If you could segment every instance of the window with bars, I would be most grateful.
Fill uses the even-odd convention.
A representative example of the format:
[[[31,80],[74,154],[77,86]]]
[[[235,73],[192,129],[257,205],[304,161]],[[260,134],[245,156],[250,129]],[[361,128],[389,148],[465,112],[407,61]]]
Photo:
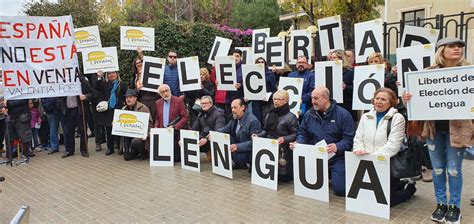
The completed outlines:
[[[418,18],[423,19],[425,18],[425,9],[418,9],[420,10],[407,11],[402,13],[402,20],[405,21],[405,25],[409,25],[416,26],[416,21]]]

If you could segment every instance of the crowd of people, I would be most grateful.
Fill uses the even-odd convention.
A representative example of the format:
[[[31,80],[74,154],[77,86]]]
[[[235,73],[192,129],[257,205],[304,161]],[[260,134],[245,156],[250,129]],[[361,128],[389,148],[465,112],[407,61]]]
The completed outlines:
[[[315,87],[315,74],[306,56],[298,56],[295,71],[291,72],[286,64],[285,69],[269,69],[264,58],[258,58],[253,62],[265,64],[266,93],[270,94],[270,101],[247,100],[244,96],[242,73],[242,51],[235,49],[232,53],[236,64],[237,82],[234,91],[217,90],[216,69],[201,68],[200,72],[202,88],[194,91],[184,92],[180,90],[177,64],[178,54],[177,50],[169,50],[167,57],[167,64],[164,71],[164,84],[160,85],[157,92],[144,91],[142,81],[143,52],[138,48],[138,53],[132,64],[133,80],[121,80],[119,72],[88,74],[81,76],[82,96],[44,98],[39,100],[14,100],[2,101],[0,119],[0,148],[7,158],[11,158],[13,152],[21,150],[26,160],[34,156],[34,152],[44,150],[49,154],[58,153],[61,140],[65,148],[62,159],[75,155],[75,134],[79,139],[81,156],[88,157],[87,144],[88,137],[95,137],[96,151],[102,151],[102,144],[106,143],[105,155],[123,154],[125,160],[147,159],[149,154],[149,138],[131,138],[112,135],[112,121],[115,109],[150,113],[149,128],[175,128],[174,155],[175,162],[180,162],[179,130],[188,129],[199,131],[199,148],[211,161],[209,131],[215,131],[230,134],[233,169],[250,169],[252,150],[252,139],[260,137],[276,139],[279,145],[278,166],[279,181],[285,182],[293,180],[292,150],[299,144],[315,144],[322,140],[326,140],[328,153],[335,154],[329,161],[329,174],[335,196],[345,196],[345,151],[352,151],[357,155],[381,153],[391,157],[397,155],[405,138],[409,138],[412,146],[417,148],[421,178],[427,182],[433,181],[437,206],[431,217],[435,221],[459,222],[462,186],[462,163],[465,152],[472,153],[473,135],[473,120],[457,120],[408,122],[405,113],[405,103],[411,99],[411,93],[404,92],[402,100],[397,97],[398,86],[396,69],[379,53],[374,53],[368,57],[367,64],[386,64],[385,86],[375,91],[372,99],[373,109],[362,114],[352,109],[354,70],[354,52],[350,50],[336,50],[327,55],[327,60],[341,60],[343,65],[343,103],[336,102],[327,88],[322,86]],[[438,41],[435,63],[430,69],[469,65],[463,55],[465,44],[461,39],[445,38]],[[402,179],[391,176],[391,207],[408,200],[416,193],[416,178]],[[278,89],[280,77],[303,78],[303,84],[300,109],[297,115],[290,112],[288,91]],[[415,125],[419,130],[406,130]],[[5,145],[13,147],[4,147],[4,139],[8,139]],[[449,201],[447,191],[446,182],[449,187]]]

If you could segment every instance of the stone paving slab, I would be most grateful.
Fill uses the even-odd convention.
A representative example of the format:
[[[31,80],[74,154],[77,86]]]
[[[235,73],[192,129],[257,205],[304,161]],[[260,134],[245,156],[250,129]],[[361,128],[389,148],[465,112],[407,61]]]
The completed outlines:
[[[177,164],[173,167],[149,167],[148,161],[124,161],[122,157],[116,154],[108,157],[102,152],[92,151],[90,158],[82,158],[79,153],[72,157],[61,160],[61,153],[48,155],[44,152],[38,152],[28,165],[9,167],[0,165],[0,175],[5,176],[7,180],[0,195],[0,223],[8,223],[22,205],[31,205],[30,223],[37,223],[329,223],[433,223],[429,218],[435,207],[433,188],[432,183],[417,182],[418,191],[411,200],[391,209],[391,220],[386,220],[346,211],[344,198],[330,194],[330,204],[294,195],[293,183],[279,184],[277,192],[250,184],[250,174],[243,170],[234,171],[234,181],[211,173],[211,164],[203,159],[200,173],[184,170]],[[462,223],[474,223],[474,207],[469,204],[470,198],[474,196],[474,161],[464,160],[463,170],[464,180],[462,212],[463,216]],[[93,139],[88,142],[93,150]]]

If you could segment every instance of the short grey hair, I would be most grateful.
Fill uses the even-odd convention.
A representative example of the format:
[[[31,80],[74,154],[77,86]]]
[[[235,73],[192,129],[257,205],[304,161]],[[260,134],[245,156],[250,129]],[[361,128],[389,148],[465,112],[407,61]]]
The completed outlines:
[[[205,99],[208,99],[213,106],[213,100],[211,96],[207,95],[206,95],[201,97],[201,101]]]

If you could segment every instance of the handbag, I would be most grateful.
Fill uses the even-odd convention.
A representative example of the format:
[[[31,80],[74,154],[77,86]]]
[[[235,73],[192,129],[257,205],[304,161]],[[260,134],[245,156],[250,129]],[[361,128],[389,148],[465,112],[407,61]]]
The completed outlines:
[[[99,112],[103,112],[108,110],[108,101],[102,101],[98,103],[96,107],[96,111]]]
[[[421,175],[421,164],[419,164],[419,160],[417,155],[415,147],[411,144],[406,134],[402,143],[400,147],[400,151],[394,156],[390,160],[390,164],[391,176],[397,178],[407,178]],[[390,134],[392,122],[392,118],[388,119],[387,132],[387,139]]]

